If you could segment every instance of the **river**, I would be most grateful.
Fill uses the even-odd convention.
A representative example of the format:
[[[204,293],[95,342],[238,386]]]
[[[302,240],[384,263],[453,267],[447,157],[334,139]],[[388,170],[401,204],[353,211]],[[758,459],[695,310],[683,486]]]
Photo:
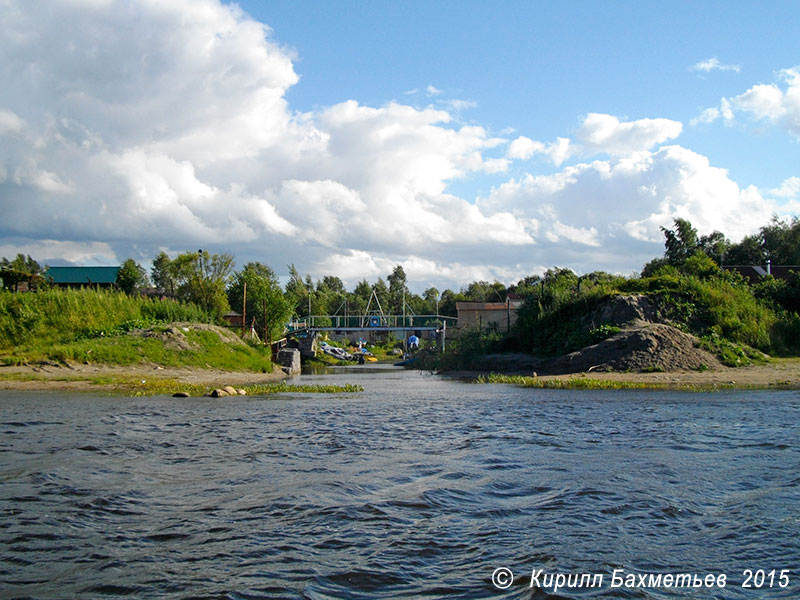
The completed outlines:
[[[365,599],[382,598],[800,598],[800,393],[794,391],[690,393],[685,392],[533,390],[503,385],[466,384],[417,372],[367,367],[326,375],[301,376],[303,382],[360,383],[366,391],[348,395],[289,394],[264,398],[128,398],[41,392],[0,392],[0,598],[63,598]],[[668,577],[688,574],[693,587],[677,586]]]

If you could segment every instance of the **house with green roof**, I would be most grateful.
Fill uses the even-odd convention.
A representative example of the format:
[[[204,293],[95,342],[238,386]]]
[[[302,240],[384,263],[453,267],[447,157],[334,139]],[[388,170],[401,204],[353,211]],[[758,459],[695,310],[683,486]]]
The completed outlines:
[[[116,286],[117,279],[121,266],[52,266],[47,269],[45,276],[52,284],[59,287],[72,288],[89,287],[110,288]]]

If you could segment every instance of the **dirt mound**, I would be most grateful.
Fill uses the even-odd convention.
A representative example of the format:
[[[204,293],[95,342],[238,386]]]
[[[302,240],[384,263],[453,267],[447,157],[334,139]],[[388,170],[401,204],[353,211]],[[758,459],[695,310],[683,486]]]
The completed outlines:
[[[167,349],[182,351],[199,349],[198,345],[190,341],[185,335],[191,331],[211,331],[217,334],[223,343],[237,345],[242,345],[246,343],[234,333],[224,328],[213,325],[194,323],[174,323],[166,327],[160,326],[131,331],[131,335],[136,335],[147,338],[154,338],[160,340]]]
[[[585,320],[595,326],[606,324],[621,326],[632,323],[651,322],[659,322],[660,318],[656,307],[646,295],[620,295],[608,298],[588,314]]]
[[[541,374],[560,374],[593,371],[664,371],[695,370],[707,368],[714,370],[722,368],[718,360],[711,354],[697,347],[695,337],[666,324],[650,323],[640,326],[632,326],[596,344],[543,363],[536,371]]]

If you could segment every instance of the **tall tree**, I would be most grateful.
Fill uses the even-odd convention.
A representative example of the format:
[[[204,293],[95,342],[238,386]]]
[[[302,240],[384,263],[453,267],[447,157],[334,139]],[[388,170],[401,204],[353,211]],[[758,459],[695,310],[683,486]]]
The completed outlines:
[[[177,283],[175,270],[173,266],[172,261],[163,250],[155,258],[152,264],[151,273],[152,281],[156,288],[167,294],[175,295],[177,290]]]
[[[146,270],[133,260],[129,258],[124,261],[118,273],[117,280],[117,285],[126,293],[130,295],[149,284]]]
[[[397,265],[392,272],[387,278],[388,282],[388,307],[384,305],[384,310],[392,314],[402,314],[405,297],[408,293],[407,280],[405,272],[401,265]]]
[[[227,289],[228,300],[234,309],[241,310],[244,298],[246,284],[246,302],[245,306],[247,318],[246,327],[255,322],[255,329],[262,336],[266,325],[269,339],[275,339],[283,333],[285,323],[291,318],[293,311],[293,305],[289,296],[285,296],[282,291],[277,277],[271,268],[258,262],[250,262],[242,270],[233,274]]]
[[[181,264],[187,275],[185,283],[180,288],[181,294],[205,309],[216,314],[221,315],[230,309],[225,290],[226,284],[234,266],[234,258],[229,254],[211,254],[207,251],[201,250],[196,253],[189,253]]]
[[[390,299],[388,287],[382,278],[379,278],[372,286],[372,290],[375,294],[375,296],[380,304],[381,308],[385,314],[389,314]],[[375,306],[374,298],[371,306],[371,310],[375,310],[379,307]]]
[[[440,293],[439,295],[439,290],[435,287],[430,287],[423,292],[423,298],[425,302],[425,312],[428,314],[438,314],[438,308]]]
[[[668,263],[675,266],[681,265],[700,248],[700,244],[697,233],[695,229],[687,219],[677,218],[674,221],[674,229],[669,229],[660,227],[665,237],[665,257]]]
[[[220,316],[230,309],[225,291],[226,284],[234,265],[233,258],[230,254],[211,254],[207,251],[180,253],[173,261],[162,251],[153,261],[152,275],[155,285],[160,289],[183,300],[193,302],[208,311]]]

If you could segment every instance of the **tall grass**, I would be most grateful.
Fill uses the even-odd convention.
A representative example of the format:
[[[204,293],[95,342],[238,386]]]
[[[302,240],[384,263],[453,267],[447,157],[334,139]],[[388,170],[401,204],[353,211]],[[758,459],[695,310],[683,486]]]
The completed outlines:
[[[103,332],[111,332],[138,324],[144,326],[160,322],[184,321],[199,322],[211,322],[213,317],[196,306],[176,301],[129,296],[121,292],[88,289],[72,290],[51,289],[30,293],[16,293],[6,290],[0,292],[0,353],[24,346],[41,347],[68,342],[87,337],[94,337]]]
[[[707,276],[683,273],[674,270],[649,277],[628,279],[609,276],[589,285],[578,285],[578,279],[570,273],[556,272],[528,297],[518,313],[517,333],[524,347],[542,356],[560,355],[597,341],[596,335],[603,331],[602,324],[588,322],[586,318],[597,305],[615,294],[647,294],[653,302],[662,318],[699,337],[721,338],[737,344],[744,344],[766,352],[798,350],[798,339],[791,340],[792,332],[800,328],[779,315],[765,303],[760,301],[745,282],[722,274]]]
[[[633,279],[621,287],[623,291],[640,292],[647,291],[655,297],[668,317],[685,325],[688,330],[700,336],[715,335],[733,342],[745,344],[766,352],[773,350],[780,343],[773,336],[778,317],[773,310],[754,296],[750,287],[744,282],[731,280],[725,277],[712,277],[702,278],[692,275],[683,275],[678,277]]]

